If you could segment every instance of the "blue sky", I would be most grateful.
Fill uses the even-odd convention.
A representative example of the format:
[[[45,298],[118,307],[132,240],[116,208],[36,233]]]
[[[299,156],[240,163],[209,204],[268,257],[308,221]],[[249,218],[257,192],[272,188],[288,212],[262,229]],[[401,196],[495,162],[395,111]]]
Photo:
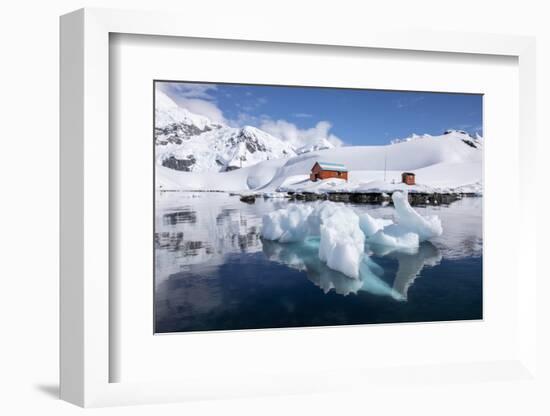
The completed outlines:
[[[235,126],[252,125],[277,135],[324,136],[335,143],[347,145],[368,145],[387,144],[393,139],[407,137],[414,133],[438,135],[447,129],[459,129],[482,134],[482,95],[437,93],[316,88],[219,84],[205,84],[170,82],[157,82],[156,86],[181,105],[192,111]]]

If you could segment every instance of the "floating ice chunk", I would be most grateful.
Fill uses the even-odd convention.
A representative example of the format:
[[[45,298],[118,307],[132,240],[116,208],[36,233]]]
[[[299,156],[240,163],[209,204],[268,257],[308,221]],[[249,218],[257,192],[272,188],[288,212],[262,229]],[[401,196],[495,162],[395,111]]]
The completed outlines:
[[[386,248],[384,255],[392,251],[398,251],[412,253],[416,253],[420,242],[441,235],[442,231],[441,220],[436,216],[423,217],[412,208],[408,202],[407,193],[397,191],[393,193],[392,198],[396,212],[397,224],[384,225],[379,221],[385,221],[370,217],[366,214],[361,214],[360,221],[361,228],[367,237],[370,244],[382,246]],[[376,253],[376,247],[370,247],[375,249]]]
[[[275,241],[279,239],[283,232],[280,219],[282,215],[279,211],[274,211],[262,217],[262,228],[261,233],[262,237],[266,239]]]
[[[269,240],[279,241],[283,243],[303,241],[308,236],[308,226],[307,219],[313,208],[306,205],[292,205],[288,208],[284,209],[280,209],[263,216],[262,221],[262,236]]]
[[[355,279],[359,278],[359,265],[363,254],[363,250],[358,250],[356,245],[346,236],[339,233],[333,228],[321,226],[321,242],[319,252],[319,258],[326,263],[328,267]]]
[[[268,240],[278,241],[282,243],[303,242],[308,238],[319,238],[318,257],[328,267],[354,279],[360,279],[363,260],[368,257],[365,253],[365,240],[368,239],[370,248],[375,252],[374,246],[382,246],[387,252],[396,251],[415,253],[421,241],[440,235],[442,231],[441,222],[437,216],[425,217],[421,216],[409,205],[406,193],[394,192],[392,196],[396,211],[397,224],[385,219],[375,218],[366,213],[358,216],[353,209],[336,203],[327,201],[315,204],[292,204],[285,208],[268,214],[263,217],[262,237]],[[288,263],[304,267],[298,259],[287,260]]]
[[[419,235],[419,241],[424,241],[441,235],[443,231],[442,228],[441,221],[438,216],[422,216],[411,207],[408,201],[407,192],[401,192],[397,191],[392,194],[392,198],[396,212],[396,217],[400,226]]]
[[[328,267],[355,279],[359,279],[359,273],[360,265],[364,255],[364,251],[365,237],[359,226],[359,219],[353,210],[346,208],[342,208],[329,217],[324,220],[320,227],[320,237],[319,256],[320,260],[326,263]]]
[[[265,239],[283,242],[293,242],[302,241],[308,236],[320,236],[320,226],[337,213],[342,216],[348,216],[357,221],[357,214],[351,209],[329,201],[325,201],[317,204],[291,204],[287,208],[283,208],[263,216],[262,221],[262,235]]]
[[[359,214],[359,225],[365,236],[368,238],[375,234],[376,232],[393,223],[393,221],[388,219],[378,218],[373,217],[367,213]]]
[[[397,250],[399,251],[414,252],[419,248],[419,235],[411,231],[399,224],[392,224],[377,232],[369,238],[369,244],[376,244],[387,247],[392,251]]]
[[[341,210],[345,210],[349,215],[356,216],[355,212],[348,208],[331,201],[324,201],[319,203],[314,206],[313,210],[308,218],[308,223],[310,235],[315,236],[319,236],[320,234],[321,224],[325,223],[331,216],[335,214]]]

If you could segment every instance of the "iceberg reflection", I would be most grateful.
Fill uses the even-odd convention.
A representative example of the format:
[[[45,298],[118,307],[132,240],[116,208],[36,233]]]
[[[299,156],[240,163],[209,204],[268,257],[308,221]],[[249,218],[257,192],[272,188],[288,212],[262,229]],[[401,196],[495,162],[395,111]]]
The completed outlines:
[[[423,268],[427,266],[432,267],[438,265],[442,259],[441,251],[434,245],[430,242],[425,242],[421,244],[416,253],[412,253],[404,251],[394,251],[387,254],[387,258],[395,259],[398,263],[398,267],[393,284],[393,290],[400,294],[403,300],[407,299],[409,289],[419,275]],[[376,254],[376,248],[372,247],[373,251]]]
[[[297,270],[304,271],[310,281],[326,293],[332,290],[336,293],[345,296],[351,293],[356,293],[363,291],[382,296],[388,296],[398,300],[403,300],[402,296],[387,283],[380,278],[385,271],[369,257],[365,257],[361,263],[359,279],[354,279],[329,268],[319,258],[319,238],[308,238],[304,242],[284,244],[268,240],[262,240],[264,254],[268,260],[280,263]]]
[[[366,256],[361,263],[359,279],[354,279],[327,267],[318,257],[319,238],[308,238],[302,243],[280,243],[268,240],[262,240],[264,254],[268,260],[280,263],[293,269],[305,272],[310,281],[326,293],[332,290],[336,293],[345,296],[352,293],[357,294],[360,290],[379,296],[389,296],[396,300],[407,301],[408,291],[424,267],[438,265],[442,258],[440,250],[430,242],[423,242],[418,249],[413,251],[388,251],[385,247],[370,246],[370,251],[377,256],[383,256],[397,261],[398,267],[392,286],[382,279],[385,270],[370,257]]]

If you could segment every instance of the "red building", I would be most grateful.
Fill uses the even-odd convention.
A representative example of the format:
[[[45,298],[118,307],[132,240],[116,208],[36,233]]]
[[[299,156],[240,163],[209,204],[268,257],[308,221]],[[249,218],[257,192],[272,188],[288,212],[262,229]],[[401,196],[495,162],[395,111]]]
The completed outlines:
[[[327,162],[316,162],[311,170],[310,179],[312,181],[322,180],[332,178],[337,178],[341,179],[348,180],[348,171],[346,167],[342,164]]]
[[[410,172],[405,172],[403,173],[402,174],[402,182],[408,185],[415,185],[415,174]]]

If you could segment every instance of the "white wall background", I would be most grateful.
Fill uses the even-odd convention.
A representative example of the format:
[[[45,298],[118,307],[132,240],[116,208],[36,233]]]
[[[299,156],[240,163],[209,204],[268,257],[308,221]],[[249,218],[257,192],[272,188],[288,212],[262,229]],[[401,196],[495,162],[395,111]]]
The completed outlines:
[[[2,194],[0,205],[0,317],[0,413],[8,415],[27,414],[50,414],[63,415],[81,413],[81,409],[57,400],[58,350],[58,177],[58,16],[81,7],[104,7],[175,10],[185,12],[190,19],[204,19],[208,25],[208,16],[216,13],[230,18],[245,15],[251,28],[269,20],[280,22],[282,31],[289,25],[300,25],[306,32],[309,25],[323,25],[329,33],[344,25],[357,27],[357,32],[367,25],[385,23],[407,27],[430,27],[441,30],[537,35],[538,46],[538,69],[539,179],[550,155],[544,124],[550,113],[550,27],[544,0],[496,1],[462,0],[449,2],[433,0],[354,1],[350,0],[302,2],[296,0],[258,1],[234,0],[228,1],[108,0],[68,1],[11,0],[3,2],[0,11],[0,121],[0,179]],[[346,395],[288,397],[189,403],[185,404],[92,410],[95,414],[114,415],[159,413],[204,415],[231,414],[280,415],[309,414],[328,415],[352,413],[371,414],[430,414],[461,415],[473,412],[477,414],[549,414],[550,405],[545,399],[550,388],[535,390],[529,384],[518,386],[500,383],[484,386],[452,385],[421,387],[405,391],[397,387],[375,397],[365,391],[362,397]],[[545,342],[541,356],[544,365],[548,366],[549,334],[541,332]],[[538,289],[541,294],[550,292],[548,282]],[[545,230],[549,221],[544,219]]]

